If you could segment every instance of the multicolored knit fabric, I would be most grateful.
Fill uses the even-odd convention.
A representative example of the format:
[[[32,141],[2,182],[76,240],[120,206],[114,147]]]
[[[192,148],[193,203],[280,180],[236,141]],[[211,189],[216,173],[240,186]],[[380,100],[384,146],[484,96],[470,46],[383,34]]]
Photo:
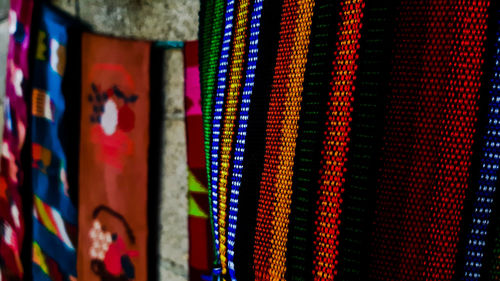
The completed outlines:
[[[495,192],[498,166],[496,136],[495,86],[485,86],[487,67],[483,60],[487,39],[487,30],[490,1],[484,0],[451,2],[414,0],[386,1],[345,0],[335,2],[319,0],[293,0],[273,1],[255,0],[251,1],[227,1],[220,55],[215,59],[209,55],[207,34],[210,27],[200,26],[200,44],[206,66],[200,67],[201,89],[217,78],[217,86],[209,93],[203,91],[204,113],[213,112],[208,137],[210,141],[210,201],[220,266],[219,279],[231,280],[481,280],[495,278],[497,249],[486,251],[488,242],[495,246],[500,227],[487,229],[490,224],[496,224]],[[202,20],[206,25],[209,11],[214,11],[215,2],[205,2]],[[208,57],[218,62],[218,73],[209,73]],[[479,96],[491,91],[487,101]],[[483,130],[483,116],[488,119]]]
[[[0,181],[0,261],[0,279],[5,280],[21,280],[23,276],[23,270],[20,257],[20,253],[24,235],[24,221],[21,214],[22,210],[20,191],[24,174],[21,168],[21,149],[25,140],[27,121],[27,116],[24,98],[27,93],[27,84],[29,77],[28,50],[30,39],[30,30],[33,6],[33,0],[11,0],[9,14],[9,40],[6,70],[6,87],[4,105],[4,121]]]
[[[464,204],[470,173],[472,151],[477,118],[479,91],[484,47],[488,1],[466,1],[456,4],[440,1],[409,1],[403,0],[397,10],[396,30],[392,64],[391,92],[387,95],[387,105],[385,111],[385,127],[379,185],[377,195],[371,269],[370,277],[374,280],[451,280],[454,276]]]
[[[267,116],[274,71],[280,30],[280,16],[282,6],[280,1],[262,1],[261,17],[259,21],[260,26],[258,43],[253,41],[256,24],[254,16],[258,14],[259,2],[255,1],[250,24],[249,47],[246,79],[240,104],[240,118],[236,146],[233,159],[233,173],[232,182],[235,183],[231,190],[232,199],[238,195],[237,202],[231,202],[230,213],[230,227],[234,220],[236,225],[234,241],[234,265],[236,280],[255,280],[255,272],[253,262],[253,256],[255,240],[257,208],[256,208],[259,196],[259,186],[261,179],[265,149],[265,140]],[[246,101],[246,96],[250,94],[247,90],[247,86],[254,84],[250,99]],[[254,67],[252,63],[254,56],[258,57]],[[257,43],[258,51],[253,48],[253,43]],[[236,206],[237,210],[231,212],[232,206]],[[241,171],[241,178],[236,177]],[[228,250],[231,243],[228,239]],[[247,101],[249,108],[245,108]],[[244,137],[244,148],[242,142]],[[229,262],[231,257],[227,256]]]
[[[228,177],[230,173],[230,163],[233,141],[238,103],[238,99],[242,88],[241,82],[243,74],[243,66],[245,62],[245,47],[247,23],[250,5],[249,1],[243,0],[238,3],[236,11],[236,17],[231,57],[229,67],[228,85],[225,100],[225,104],[220,141],[219,166],[218,176],[219,210],[219,230],[220,252],[220,259],[223,275],[228,274],[227,265],[227,241],[227,229],[228,225],[227,220],[228,212],[227,208],[228,202]]]
[[[210,149],[212,124],[213,104],[213,98],[216,87],[216,73],[219,59],[223,29],[225,0],[209,0],[201,2],[203,6],[200,11],[200,27],[199,34],[200,54],[199,58],[200,70],[200,83],[202,103],[202,108],[204,127],[205,147],[206,163],[210,163]],[[206,164],[208,181],[210,183],[210,166]]]
[[[243,88],[231,89],[230,93],[234,90],[241,91],[241,97],[238,111],[236,108],[238,101],[238,92],[233,94],[234,97],[228,96],[228,103],[234,103],[234,106],[226,108],[226,121],[236,118],[238,113],[236,140],[230,140],[235,142],[235,150],[231,165],[232,169],[232,174],[229,187],[230,193],[227,242],[227,256],[229,272],[230,277],[235,281],[236,275],[234,261],[234,257],[236,234],[238,219],[239,200],[245,148],[248,123],[248,115],[251,103],[251,100],[254,89],[254,84],[255,75],[258,59],[258,52],[261,14],[263,6],[262,4],[263,0],[255,0],[252,9],[249,26],[250,26],[249,34],[248,59],[244,76]],[[241,42],[242,47],[244,48],[245,32],[246,30],[243,26],[240,30]],[[242,17],[240,20],[243,25],[247,23]],[[237,83],[236,77],[232,78]]]
[[[67,178],[67,158],[65,150],[59,137],[60,134],[70,134],[61,130],[60,126],[66,110],[65,96],[69,97],[68,93],[63,93],[62,86],[66,67],[73,67],[66,64],[69,29],[74,23],[47,7],[42,5],[35,57],[34,67],[32,99],[32,126],[31,130],[32,152],[32,186],[34,194],[33,201],[33,280],[76,280],[76,248],[73,242],[76,234],[77,212],[69,196],[69,186]]]

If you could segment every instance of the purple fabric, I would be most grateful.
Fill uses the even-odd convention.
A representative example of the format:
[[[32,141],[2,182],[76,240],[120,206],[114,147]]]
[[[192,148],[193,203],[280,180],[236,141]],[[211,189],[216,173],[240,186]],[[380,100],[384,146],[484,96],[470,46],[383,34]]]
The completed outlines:
[[[26,81],[28,77],[28,52],[33,4],[33,0],[11,0],[11,7],[9,11],[9,46],[7,59],[6,84],[6,92],[4,106],[4,130],[1,154],[0,189],[0,272],[3,280],[22,280],[23,271],[20,259],[20,254],[24,231],[24,224],[21,213],[22,209],[19,189],[22,183],[22,175],[20,161],[20,152],[25,139],[27,118],[24,97],[26,90]]]

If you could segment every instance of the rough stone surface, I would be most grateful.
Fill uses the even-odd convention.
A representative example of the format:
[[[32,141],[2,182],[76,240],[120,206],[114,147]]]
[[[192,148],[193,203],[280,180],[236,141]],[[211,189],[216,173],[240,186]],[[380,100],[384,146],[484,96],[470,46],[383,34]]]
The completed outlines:
[[[8,20],[4,20],[0,22],[0,140],[2,139],[3,129],[3,104],[5,93],[5,86],[6,64],[6,60],[8,44]]]
[[[161,223],[160,246],[160,274],[161,280],[185,280],[187,276],[188,243],[187,220],[187,210],[188,206],[187,195],[187,168],[184,114],[184,84],[183,67],[178,67],[183,65],[183,53],[179,50],[168,50],[165,55],[165,76],[164,80],[165,102],[164,130],[165,134],[163,163],[164,171],[162,178],[162,191],[160,219]]]
[[[186,149],[184,136],[185,130],[185,125],[183,120],[175,120],[167,119],[165,123],[166,136],[164,141],[165,149],[163,160],[164,169],[165,173],[162,179],[162,191],[161,204],[162,206],[160,216],[161,223],[160,248],[160,272],[161,280],[172,280],[166,276],[176,276],[176,278],[187,278],[188,241],[187,234],[187,180],[186,157]]]
[[[165,107],[166,118],[171,119],[184,119],[184,70],[183,63],[184,58],[182,50],[167,50],[165,56],[165,84],[164,88],[166,95],[166,109]]]
[[[199,2],[195,0],[53,0],[54,3],[65,10],[77,16],[82,20],[90,24],[96,32],[108,34],[112,34],[116,36],[140,38],[150,40],[173,40],[178,41],[195,40],[197,37],[197,27],[199,6]]]
[[[0,0],[0,21],[4,20],[7,16],[8,14],[9,5],[9,1],[7,0]]]

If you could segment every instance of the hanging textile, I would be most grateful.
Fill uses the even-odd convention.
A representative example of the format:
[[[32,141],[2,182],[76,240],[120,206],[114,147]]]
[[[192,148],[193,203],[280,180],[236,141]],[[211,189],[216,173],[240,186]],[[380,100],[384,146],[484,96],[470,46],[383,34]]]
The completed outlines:
[[[217,59],[210,56],[209,31],[217,27],[200,26],[200,73],[204,116],[211,114],[204,128],[210,144],[209,191],[216,255],[220,259],[213,272],[223,280],[482,280],[497,278],[500,224],[494,202],[498,167],[496,133],[496,74],[492,73],[491,85],[486,82],[495,64],[484,64],[485,46],[493,46],[499,36],[486,33],[488,16],[497,11],[488,0],[454,3],[443,1],[401,0],[396,2],[351,0],[332,2],[319,0],[279,1],[238,1],[226,0],[222,37],[216,37],[221,47]],[[216,3],[208,1],[202,5],[202,21],[208,25]],[[219,63],[217,71],[209,72],[208,57]],[[209,83],[214,83],[212,91],[206,91]],[[496,44],[491,56],[498,56]]]
[[[189,280],[211,280],[211,268],[213,261],[213,253],[211,247],[212,238],[209,217],[207,178],[205,164],[203,125],[199,79],[198,58],[198,41],[185,42],[184,52],[185,70],[185,109],[188,176],[188,211],[189,215],[188,219],[189,239]]]
[[[225,5],[226,0],[208,0],[201,2],[200,12],[199,39],[199,56],[200,86],[203,122],[205,163],[210,163],[211,135],[212,128],[213,100],[213,96],[215,92],[216,82],[215,74],[217,70],[221,45],[221,40],[223,28]],[[207,182],[210,183],[211,181],[210,177],[211,173],[210,165],[205,164],[206,170]],[[213,243],[214,264],[218,264],[218,250]],[[211,222],[213,217],[211,204],[209,204],[209,218]],[[211,236],[215,235],[212,222],[210,223],[211,231]],[[207,194],[211,203],[211,194]]]
[[[200,89],[202,93],[202,105],[204,126],[205,148],[206,162],[209,163],[210,159],[211,128],[212,117],[213,95],[215,91],[216,83],[216,78],[215,74],[217,70],[221,45],[224,18],[225,4],[225,0],[209,0],[200,2],[205,5],[200,12],[200,21],[199,42],[201,51],[199,56],[200,64]],[[210,174],[210,168],[207,164],[207,178]]]
[[[371,236],[371,225],[373,218],[376,191],[377,173],[380,163],[380,146],[383,130],[383,117],[384,97],[389,91],[390,64],[392,41],[394,13],[392,1],[366,1],[363,10],[362,26],[359,32],[359,44],[356,75],[352,92],[352,106],[348,150],[346,154],[346,158],[341,208],[338,238],[337,271],[336,279],[345,280],[369,280],[368,273]]]
[[[76,280],[76,247],[75,242],[77,219],[77,211],[70,198],[70,187],[68,181],[66,148],[63,144],[59,136],[74,133],[60,129],[66,110],[66,101],[78,100],[79,96],[74,94],[78,89],[71,93],[63,93],[62,85],[64,80],[66,67],[75,67],[67,64],[67,49],[71,27],[75,23],[46,6],[42,6],[35,56],[33,79],[31,136],[32,146],[32,174],[33,202],[33,240],[32,244],[33,266],[33,280]]]
[[[344,191],[346,155],[350,142],[351,118],[354,84],[356,76],[359,41],[363,15],[364,1],[348,0],[342,2],[339,11],[339,19],[336,44],[334,53],[333,68],[333,86],[329,94],[329,98],[327,114],[328,120],[326,124],[325,138],[322,152],[320,186],[315,225],[313,273],[315,280],[332,280],[337,272],[338,241],[342,201],[341,197]]]
[[[234,0],[228,0],[225,8],[224,33],[220,54],[219,65],[217,71],[217,86],[215,89],[212,117],[210,153],[210,178],[209,176],[210,207],[212,211],[212,219],[214,231],[215,253],[218,261],[225,256],[225,248],[224,233],[222,237],[223,241],[221,246],[219,223],[222,222],[225,224],[225,217],[221,217],[219,213],[219,201],[226,199],[223,194],[219,194],[218,184],[219,160],[221,125],[223,110],[229,59],[230,51],[230,46],[233,29],[234,7]],[[216,272],[226,274],[220,268],[221,272]],[[221,248],[223,253],[221,256]],[[227,267],[223,270],[227,271]]]
[[[33,5],[33,0],[11,0],[9,14],[9,40],[6,70],[6,88],[4,104],[4,122],[0,180],[0,187],[2,191],[0,195],[0,276],[2,280],[21,280],[23,276],[23,270],[20,258],[20,253],[24,235],[24,223],[21,213],[22,209],[20,191],[24,174],[21,169],[20,154],[25,139],[27,119],[26,108],[24,99],[27,89],[29,76],[28,51],[30,39],[30,29]]]
[[[149,89],[150,43],[146,42],[115,39],[84,33],[82,40],[82,89],[79,194],[79,236],[78,259],[78,278],[82,280],[147,280],[147,238],[148,234],[147,215],[149,123]]]
[[[452,280],[455,272],[465,197],[468,190],[473,143],[476,130],[480,81],[483,58],[488,1],[466,1],[460,5],[439,1],[403,1],[397,9],[396,26],[392,63],[391,79],[385,111],[385,126],[376,203],[371,256],[372,260],[370,277],[376,280]]]
[[[294,159],[296,148],[297,126],[302,98],[304,75],[307,58],[311,22],[315,1],[304,1],[285,1],[282,8],[280,37],[271,93],[269,110],[267,115],[266,140],[262,179],[260,185],[254,251],[255,276],[259,279],[283,279],[286,272],[286,258],[289,216],[291,209],[292,181]]]
[[[281,5],[280,1],[265,1],[254,1],[249,21],[247,61],[244,84],[238,106],[238,124],[235,128],[235,145],[231,164],[232,174],[231,178],[228,237],[228,259],[229,277],[238,280],[255,280],[253,257],[258,195],[259,191],[256,187],[260,183],[265,149],[265,139],[267,116],[269,105],[269,91],[272,85],[280,28],[280,21]]]

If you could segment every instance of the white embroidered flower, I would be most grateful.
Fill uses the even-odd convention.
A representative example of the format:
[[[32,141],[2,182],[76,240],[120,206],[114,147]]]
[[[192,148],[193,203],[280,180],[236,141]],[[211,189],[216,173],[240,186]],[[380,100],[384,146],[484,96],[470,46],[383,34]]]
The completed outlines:
[[[104,112],[101,117],[101,125],[106,135],[112,135],[116,130],[116,129],[118,122],[118,109],[116,104],[113,100],[109,99],[105,104],[104,108]]]

